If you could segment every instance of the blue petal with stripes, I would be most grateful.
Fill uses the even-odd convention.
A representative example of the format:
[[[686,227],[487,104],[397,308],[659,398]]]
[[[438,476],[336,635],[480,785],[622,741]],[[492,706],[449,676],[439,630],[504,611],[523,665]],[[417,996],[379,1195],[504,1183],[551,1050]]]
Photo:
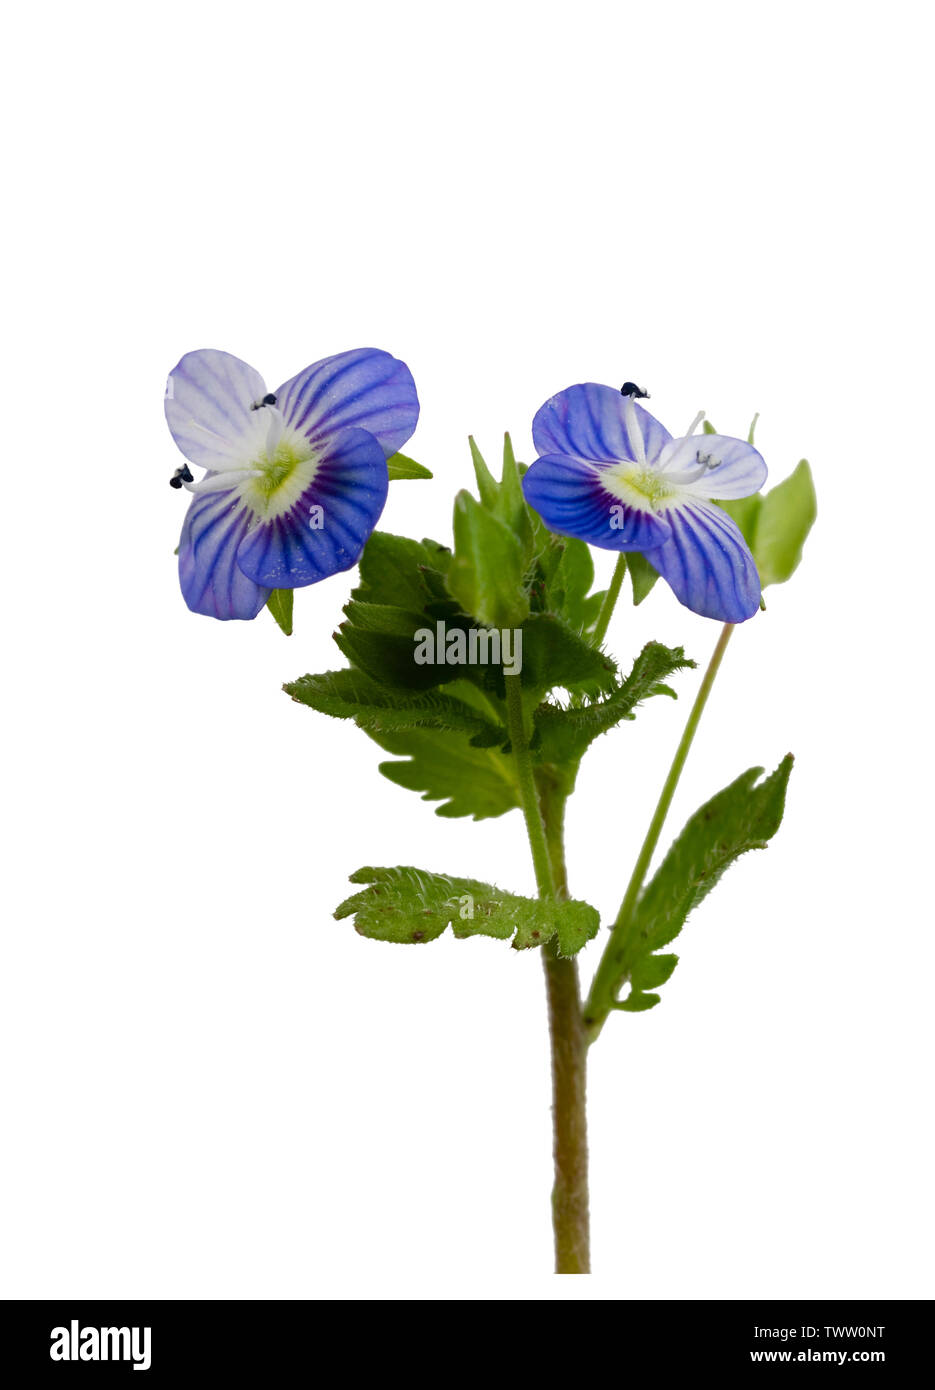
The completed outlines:
[[[721,435],[695,435],[700,415],[687,435],[676,439],[640,405],[609,387],[588,383],[571,387],[548,400],[535,417],[532,434],[540,456],[522,477],[525,497],[551,530],[612,550],[642,553],[669,584],[679,601],[700,615],[733,624],[754,616],[760,604],[760,582],[753,557],[736,524],[714,500],[743,497],[759,491],[767,477],[766,465],[758,451],[745,441]]]
[[[275,588],[299,587],[317,582],[356,563],[384,508],[388,489],[387,462],[377,438],[361,428],[339,432],[319,457],[312,481],[288,511],[248,532],[238,547],[237,562],[243,574],[257,584]]]
[[[273,392],[255,370],[227,352],[202,350],[186,354],[170,374],[166,394],[166,419],[176,443],[188,461],[207,472],[196,482],[189,471],[174,481],[195,494],[184,524],[179,551],[179,575],[184,598],[193,611],[224,620],[255,618],[274,588],[301,588],[355,565],[382,512],[388,491],[387,460],[412,436],[420,408],[412,376],[405,364],[379,349],[356,349],[316,362]]]

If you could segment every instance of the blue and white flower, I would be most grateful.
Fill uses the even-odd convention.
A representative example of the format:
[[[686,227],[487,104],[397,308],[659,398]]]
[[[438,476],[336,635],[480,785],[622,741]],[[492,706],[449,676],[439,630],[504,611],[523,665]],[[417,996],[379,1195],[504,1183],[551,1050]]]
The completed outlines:
[[[184,522],[179,549],[179,575],[183,594],[190,610],[221,619],[253,619],[276,588],[301,588],[355,565],[381,514],[388,494],[387,460],[413,435],[420,409],[413,379],[406,364],[377,349],[356,349],[314,363],[271,393],[256,370],[225,351],[201,350],[186,354],[169,375],[165,405],[167,425],[188,462],[207,471],[199,482],[185,465],[171,481],[195,494]]]
[[[676,439],[629,394],[623,395],[610,387],[590,383],[573,386],[548,400],[534,417],[533,438],[539,456],[522,478],[526,498],[551,530],[615,551],[641,552],[672,588],[680,602],[701,615],[734,624],[752,617],[760,605],[760,582],[754,560],[735,522],[713,500],[742,498],[760,490],[768,472],[759,451],[745,441],[715,434],[694,434],[704,415],[698,415],[687,435]]]

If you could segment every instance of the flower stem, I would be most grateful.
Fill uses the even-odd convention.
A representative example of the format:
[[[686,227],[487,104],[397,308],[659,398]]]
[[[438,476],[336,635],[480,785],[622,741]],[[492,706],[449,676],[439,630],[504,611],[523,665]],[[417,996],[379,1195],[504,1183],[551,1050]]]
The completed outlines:
[[[703,712],[734,626],[725,623],[704,675],[636,862],[608,942],[597,968],[584,1011],[585,1023],[590,1043],[596,1039],[624,981],[621,962],[628,944],[633,915],[646,875]]]
[[[560,957],[550,941],[542,949],[547,995],[552,1062],[554,1179],[552,1202],[556,1273],[589,1273],[588,1173],[586,1111],[586,1073],[587,1043],[582,1016],[576,961]],[[543,776],[537,785],[524,724],[520,676],[505,676],[508,725],[518,778],[522,804],[540,898],[567,898],[567,883],[562,832],[565,792]]]
[[[592,638],[592,642],[595,647],[599,647],[603,641],[613,612],[620,593],[627,566],[626,553],[620,552],[618,557],[609,586],[600,609]]]

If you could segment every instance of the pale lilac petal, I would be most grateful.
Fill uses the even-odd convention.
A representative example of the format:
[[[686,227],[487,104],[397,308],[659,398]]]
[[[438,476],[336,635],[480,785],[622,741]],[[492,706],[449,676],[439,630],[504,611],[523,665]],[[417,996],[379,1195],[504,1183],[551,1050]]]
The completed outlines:
[[[250,406],[266,395],[266,387],[260,374],[232,354],[216,350],[198,350],[186,354],[168,376],[165,403],[165,412],[168,425],[177,445],[186,458],[198,466],[216,471],[245,466],[257,442],[262,439],[263,426]]]
[[[766,480],[767,468],[764,459],[753,446],[742,440],[715,434],[689,436],[670,441],[661,454],[658,465],[661,473],[693,476],[688,485],[697,497],[735,499],[748,496],[760,490]]]

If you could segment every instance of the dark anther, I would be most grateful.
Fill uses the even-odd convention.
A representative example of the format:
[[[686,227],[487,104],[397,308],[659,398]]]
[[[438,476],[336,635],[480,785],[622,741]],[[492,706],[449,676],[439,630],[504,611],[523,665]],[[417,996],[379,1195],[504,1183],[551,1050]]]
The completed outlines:
[[[649,398],[649,393],[642,389],[632,382],[625,382],[621,388],[621,395],[627,397],[633,397],[638,399]]]
[[[187,463],[176,470],[170,479],[170,486],[175,489],[182,489],[183,483],[195,481]]]
[[[275,406],[277,402],[276,394],[268,393],[259,401],[252,404],[251,409],[254,411],[266,406]]]

